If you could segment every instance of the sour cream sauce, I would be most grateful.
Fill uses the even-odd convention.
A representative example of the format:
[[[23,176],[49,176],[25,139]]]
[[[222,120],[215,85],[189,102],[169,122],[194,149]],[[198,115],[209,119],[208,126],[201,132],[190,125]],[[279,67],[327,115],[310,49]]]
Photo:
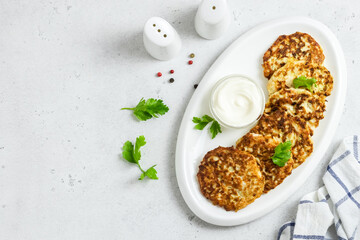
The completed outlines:
[[[216,85],[212,92],[210,107],[214,116],[223,125],[231,127],[243,127],[255,122],[262,113],[264,109],[264,92],[255,83],[246,77],[234,75],[224,79]]]

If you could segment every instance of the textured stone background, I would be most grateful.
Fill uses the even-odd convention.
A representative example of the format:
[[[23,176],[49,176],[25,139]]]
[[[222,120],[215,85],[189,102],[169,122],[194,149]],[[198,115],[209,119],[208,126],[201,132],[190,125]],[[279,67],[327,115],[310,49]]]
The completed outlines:
[[[281,224],[295,217],[297,203],[302,196],[322,185],[321,177],[329,158],[343,137],[360,131],[358,103],[360,99],[360,2],[356,0],[348,1],[329,0],[325,1],[304,0],[272,1],[230,1],[233,23],[228,32],[221,39],[210,41],[200,38],[194,30],[193,19],[199,1],[154,0],[48,1],[0,0],[0,230],[0,239],[97,239],[274,239]],[[279,17],[298,15],[308,16],[323,22],[335,33],[342,45],[346,58],[348,73],[348,85],[347,98],[341,122],[331,146],[325,154],[322,162],[303,186],[278,209],[256,221],[237,227],[218,227],[210,225],[197,218],[189,209],[182,198],[177,185],[174,166],[174,158],[176,139],[181,117],[194,90],[193,85],[199,81],[212,63],[226,47],[243,33],[258,24]],[[160,16],[168,20],[179,32],[183,41],[182,51],[176,59],[166,62],[157,61],[148,56],[142,45],[142,28],[146,20],[153,16]],[[143,151],[143,163],[145,167],[157,164],[160,181],[138,181],[139,170],[119,157],[123,143],[129,139],[133,140],[140,134],[145,134],[148,144]],[[161,97],[170,107],[169,113],[157,120],[139,123],[127,112],[118,111],[122,107],[135,105],[141,97]],[[175,82],[171,84],[167,82],[169,78],[166,73],[161,79],[154,76],[159,71],[165,73],[171,68],[175,69]],[[187,55],[193,51],[196,55],[193,66],[187,65]]]

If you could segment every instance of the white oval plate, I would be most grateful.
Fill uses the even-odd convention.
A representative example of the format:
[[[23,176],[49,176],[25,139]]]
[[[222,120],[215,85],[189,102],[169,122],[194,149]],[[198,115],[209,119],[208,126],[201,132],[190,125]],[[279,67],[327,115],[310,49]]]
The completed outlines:
[[[243,224],[249,222],[266,214],[276,208],[301,186],[321,160],[332,139],[340,119],[345,99],[347,80],[345,60],[340,44],[332,32],[323,23],[304,17],[292,17],[280,19],[259,25],[241,36],[225,50],[210,68],[203,78],[191,99],[186,110],[180,127],[176,149],[176,173],[179,186],[184,199],[189,207],[197,216],[205,221],[215,225],[228,226]],[[222,133],[212,140],[207,129],[200,131],[193,128],[192,117],[210,113],[209,106],[209,95],[214,84],[220,79],[227,75],[234,74],[241,74],[246,75],[257,81],[267,94],[266,86],[267,80],[263,75],[262,62],[263,54],[280,35],[291,34],[297,31],[308,33],[322,46],[325,56],[324,64],[330,71],[334,78],[334,88],[330,97],[328,97],[327,110],[324,118],[320,123],[313,136],[314,148],[313,154],[275,189],[263,195],[254,202],[238,212],[226,211],[222,208],[215,206],[201,194],[196,177],[199,165],[206,152],[219,146],[231,146],[235,144],[236,140],[245,134],[252,126],[242,130],[224,129]]]

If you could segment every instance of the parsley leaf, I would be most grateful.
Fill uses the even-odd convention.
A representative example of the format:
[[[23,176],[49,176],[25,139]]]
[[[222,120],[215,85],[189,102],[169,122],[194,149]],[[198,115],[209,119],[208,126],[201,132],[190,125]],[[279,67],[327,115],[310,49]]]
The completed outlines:
[[[151,167],[147,170],[142,173],[138,180],[143,180],[145,177],[146,176],[151,179],[155,179],[156,180],[158,179],[157,174],[157,172],[154,167],[157,165],[155,165]]]
[[[141,121],[145,121],[152,118],[152,117],[157,118],[161,115],[164,115],[169,110],[168,106],[165,105],[161,99],[155,99],[151,98],[146,100],[143,97],[139,102],[136,107],[132,108],[121,108],[121,110],[132,110],[137,119]]]
[[[145,138],[144,136],[140,136],[137,138],[136,139],[134,153],[134,158],[137,163],[141,158],[141,155],[140,148],[146,144]]]
[[[278,144],[279,145],[275,148],[275,152],[274,155],[270,158],[272,158],[273,163],[281,167],[283,167],[291,157],[291,149],[292,145],[291,141],[286,141],[286,142]]]
[[[145,173],[143,172],[140,176],[138,180],[143,180],[145,177]]]
[[[293,82],[295,88],[304,87],[306,88],[310,91],[312,91],[312,86],[315,84],[316,87],[316,79],[314,78],[306,78],[305,76],[301,76],[299,77],[294,79]]]
[[[148,178],[153,179],[158,179],[157,174],[157,172],[154,167],[157,165],[154,165],[151,167],[147,170],[146,170],[145,174]]]
[[[123,147],[123,151],[122,154],[123,158],[127,160],[128,162],[132,163],[136,163],[136,162],[133,155],[134,149],[134,148],[133,144],[129,141],[125,142],[125,143]]]
[[[198,123],[195,126],[195,128],[199,130],[203,130],[206,125],[214,120],[214,119],[207,115],[205,115],[201,118],[195,117],[194,116],[192,121],[195,123]]]
[[[193,118],[192,122],[196,124],[194,128],[198,130],[203,130],[208,124],[212,122],[212,123],[209,129],[212,136],[212,139],[214,139],[218,133],[222,133],[220,124],[215,120],[211,117],[207,115],[203,115],[201,118],[197,117],[193,117]]]
[[[146,144],[145,138],[144,136],[140,136],[136,138],[135,145],[129,141],[125,142],[122,149],[123,149],[122,155],[124,159],[131,163],[137,164],[138,167],[142,173],[139,178],[139,180],[144,180],[145,176],[151,179],[158,179],[157,174],[157,172],[154,167],[157,165],[154,165],[145,171],[142,169],[139,163],[141,156],[140,148]]]
[[[210,131],[212,135],[212,139],[214,139],[218,133],[222,133],[220,124],[216,121],[214,120],[210,127]]]

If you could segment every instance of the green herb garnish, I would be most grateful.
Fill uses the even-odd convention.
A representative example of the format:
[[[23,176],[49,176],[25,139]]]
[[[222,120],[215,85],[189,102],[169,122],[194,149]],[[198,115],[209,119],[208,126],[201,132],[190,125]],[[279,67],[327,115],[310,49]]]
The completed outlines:
[[[274,154],[271,158],[274,164],[279,165],[277,166],[283,167],[291,157],[291,145],[292,145],[291,141],[286,141],[286,142],[278,144],[279,145],[275,148],[275,152]]]
[[[142,169],[139,163],[141,156],[140,148],[146,144],[145,137],[143,136],[138,136],[140,137],[136,138],[135,147],[132,142],[128,141],[124,144],[122,149],[123,149],[122,155],[124,159],[131,163],[137,164],[142,173],[139,178],[139,180],[144,180],[145,176],[151,179],[158,179],[157,174],[157,172],[154,167],[157,165],[154,165],[148,169],[146,171]]]
[[[301,76],[299,77],[294,79],[293,82],[295,88],[304,87],[306,88],[310,91],[312,91],[312,86],[315,84],[316,87],[316,79],[314,78],[306,78],[305,76]]]
[[[136,117],[138,119],[141,121],[145,121],[152,118],[153,117],[157,118],[158,117],[165,114],[169,110],[168,106],[165,105],[161,99],[155,99],[151,98],[147,100],[143,98],[142,98],[135,108],[121,108],[121,110],[133,110],[133,113]]]
[[[220,124],[215,120],[211,117],[207,115],[205,115],[201,117],[203,118],[195,117],[194,116],[192,121],[197,125],[195,125],[195,129],[202,130],[210,123],[212,122],[212,123],[209,129],[212,136],[212,139],[214,139],[218,133],[222,133]]]

